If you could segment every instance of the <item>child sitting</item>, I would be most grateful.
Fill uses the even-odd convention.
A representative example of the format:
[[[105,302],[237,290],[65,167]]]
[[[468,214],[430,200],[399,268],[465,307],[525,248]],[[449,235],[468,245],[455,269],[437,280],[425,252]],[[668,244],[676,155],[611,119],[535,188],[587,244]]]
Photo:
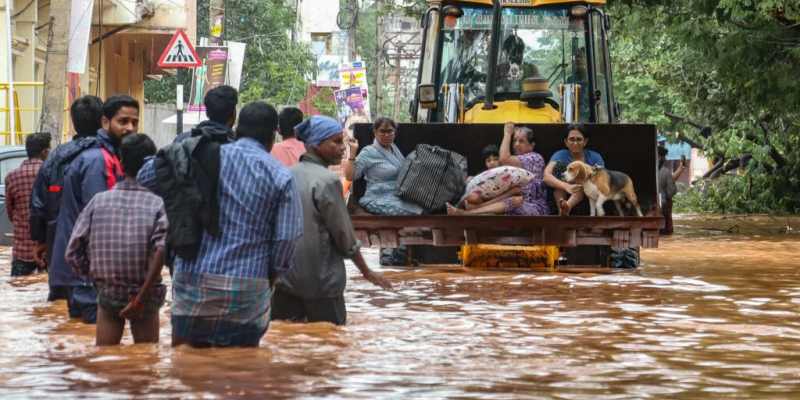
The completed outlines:
[[[483,199],[479,193],[470,193],[465,200],[465,211],[448,204],[447,211],[448,215],[463,215],[500,214],[524,216],[530,216],[547,215],[548,211],[542,179],[544,167],[544,160],[541,155],[533,151],[535,146],[535,136],[533,131],[526,127],[517,127],[511,122],[505,124],[503,139],[500,146],[499,156],[499,165],[524,169],[529,177],[524,186],[515,185],[508,187],[506,191],[490,199]]]
[[[499,149],[497,145],[488,145],[482,149],[481,155],[487,171],[500,166],[499,155]],[[463,204],[465,209],[471,209],[482,203],[484,201],[477,195],[465,197]],[[474,177],[470,177],[466,180],[468,182]]]
[[[111,190],[96,194],[78,217],[64,257],[77,273],[83,276],[89,275],[96,285],[98,294],[98,308],[96,332],[96,345],[119,345],[127,318],[130,322],[130,328],[135,343],[157,342],[159,334],[159,310],[164,301],[166,289],[161,283],[161,270],[163,263],[163,249],[167,226],[166,215],[162,199],[138,184],[135,178],[146,157],[155,154],[156,148],[151,139],[143,134],[131,134],[123,138],[120,149],[122,166],[125,173],[125,179],[113,186]]]

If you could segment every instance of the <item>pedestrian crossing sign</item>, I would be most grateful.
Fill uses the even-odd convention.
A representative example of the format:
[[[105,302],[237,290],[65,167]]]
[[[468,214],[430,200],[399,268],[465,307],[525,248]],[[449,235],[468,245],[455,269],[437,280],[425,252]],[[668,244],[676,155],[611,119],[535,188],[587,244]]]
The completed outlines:
[[[161,55],[158,62],[159,67],[164,69],[175,68],[193,68],[201,65],[201,61],[196,51],[190,42],[188,37],[183,30],[178,29]]]

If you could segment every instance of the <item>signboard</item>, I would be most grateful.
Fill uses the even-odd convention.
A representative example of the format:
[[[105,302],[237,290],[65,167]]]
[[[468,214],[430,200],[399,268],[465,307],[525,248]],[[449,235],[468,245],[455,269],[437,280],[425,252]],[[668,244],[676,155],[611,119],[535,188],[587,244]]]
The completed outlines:
[[[334,95],[337,107],[337,115],[340,123],[341,122],[344,126],[350,117],[354,116],[361,116],[365,122],[368,120],[365,108],[365,103],[361,87],[352,87],[347,89],[335,91]]]
[[[344,61],[344,57],[337,55],[321,55],[317,57],[317,73],[315,85],[319,87],[335,87],[339,86],[339,71],[341,66]]]
[[[566,30],[570,28],[570,19],[567,13],[569,11],[562,9],[556,9],[552,10],[535,8],[504,8],[502,11],[502,28],[505,30],[513,29],[532,30]],[[444,25],[443,30],[447,31],[456,30],[468,30],[487,31],[491,29],[493,15],[491,8],[463,8],[464,15],[458,19],[454,27]]]
[[[189,102],[188,111],[205,111],[205,107],[203,101],[206,93],[212,89],[225,84],[228,56],[228,49],[225,47],[198,47],[198,52],[200,65],[194,69],[193,80]]]
[[[169,43],[161,55],[158,62],[159,67],[167,69],[172,68],[187,68],[200,67],[201,63],[200,58],[192,45],[184,31],[179,29],[171,39]]]
[[[340,83],[339,81],[340,91],[344,91],[353,88],[359,88],[361,91],[361,96],[358,100],[350,91],[345,98],[350,99],[352,105],[358,104],[358,111],[353,113],[365,116],[367,120],[371,120],[371,115],[367,77],[366,64],[362,61],[342,64],[339,74]]]

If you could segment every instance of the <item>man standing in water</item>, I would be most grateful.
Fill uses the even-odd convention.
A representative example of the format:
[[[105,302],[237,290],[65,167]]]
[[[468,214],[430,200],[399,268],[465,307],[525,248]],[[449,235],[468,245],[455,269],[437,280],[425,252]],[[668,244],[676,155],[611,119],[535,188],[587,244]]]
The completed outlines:
[[[297,136],[305,145],[307,151],[300,159],[300,163],[291,169],[296,182],[303,207],[303,237],[299,240],[294,260],[294,267],[278,280],[273,298],[272,318],[276,320],[288,320],[306,322],[328,322],[343,326],[346,322],[346,309],[343,294],[346,282],[345,258],[351,258],[366,280],[385,289],[391,289],[391,284],[381,275],[371,270],[364,260],[343,198],[342,187],[338,176],[329,170],[328,166],[340,164],[346,149],[342,126],[331,117],[313,116],[296,127]]]
[[[219,167],[216,182],[195,182],[199,187],[215,183],[218,203],[218,229],[203,228],[196,252],[177,251],[173,280],[173,301],[171,313],[173,345],[187,344],[197,347],[224,346],[257,346],[268,328],[271,291],[270,285],[289,268],[294,252],[295,242],[302,233],[302,211],[293,179],[288,170],[268,154],[275,138],[278,117],[275,109],[262,101],[246,105],[240,112],[236,142],[223,145],[218,150]],[[181,227],[185,222],[176,220],[170,210],[181,208],[170,204],[174,200],[169,196],[165,200],[170,227],[167,238],[168,245],[183,239]],[[137,177],[144,187],[158,186],[155,163],[147,163]],[[178,206],[190,204],[192,197],[174,199]],[[190,146],[198,137],[182,142]]]
[[[128,95],[111,96],[103,106],[102,128],[98,132],[96,138],[98,145],[82,152],[67,165],[58,218],[50,274],[50,278],[68,286],[68,300],[69,316],[75,318],[79,317],[86,323],[95,323],[97,308],[97,294],[91,282],[78,276],[66,262],[65,253],[73,228],[79,214],[95,194],[108,190],[124,177],[118,155],[118,149],[122,138],[137,131],[139,119],[139,102]]]
[[[102,128],[103,104],[100,98],[86,94],[73,102],[70,108],[70,116],[76,134],[71,141],[61,144],[51,152],[39,171],[30,200],[30,225],[31,239],[37,243],[34,256],[39,264],[51,265],[58,216],[61,204],[65,171],[70,162],[85,150],[99,146],[95,138],[98,131]],[[53,275],[53,269],[50,267],[48,283],[50,288],[48,301],[54,301],[60,299],[68,299],[69,286]]]
[[[48,132],[40,132],[29,135],[26,139],[25,146],[28,157],[19,167],[11,171],[5,178],[5,204],[8,217],[13,226],[13,232],[12,265],[11,276],[17,276],[30,275],[40,268],[44,267],[43,263],[37,261],[34,251],[35,245],[30,236],[30,199],[35,180],[40,169],[49,152],[51,137]]]

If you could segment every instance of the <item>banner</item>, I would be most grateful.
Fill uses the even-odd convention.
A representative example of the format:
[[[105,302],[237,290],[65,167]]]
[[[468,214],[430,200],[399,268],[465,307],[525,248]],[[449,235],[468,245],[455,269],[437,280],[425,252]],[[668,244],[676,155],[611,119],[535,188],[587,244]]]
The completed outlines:
[[[238,42],[226,41],[226,45],[228,49],[227,79],[226,80],[227,84],[240,91],[240,84],[244,60],[245,56],[246,44]]]
[[[86,72],[87,57],[91,29],[93,10],[93,0],[71,0],[71,8],[69,30],[69,38],[67,55],[68,59],[67,64],[67,72],[82,74]]]
[[[353,104],[359,103],[359,113],[351,113],[354,115],[360,115],[366,117],[367,121],[371,120],[371,115],[367,75],[366,64],[362,61],[348,63],[343,63],[339,71],[339,79],[340,91],[345,91],[352,88],[358,88],[361,92],[360,100],[352,95],[353,91],[349,92],[345,98],[353,99]],[[349,107],[351,105],[344,103]]]
[[[225,84],[228,56],[228,51],[226,47],[199,47],[196,49],[201,61],[201,66],[194,69],[192,85],[189,100],[188,111],[206,111],[203,102],[206,93],[212,89]]]
[[[358,119],[361,120],[368,121],[369,119],[365,110],[365,102],[363,96],[361,87],[352,87],[347,89],[335,91],[334,95],[337,107],[337,115],[340,122],[346,127],[349,119],[354,116],[363,117]]]

